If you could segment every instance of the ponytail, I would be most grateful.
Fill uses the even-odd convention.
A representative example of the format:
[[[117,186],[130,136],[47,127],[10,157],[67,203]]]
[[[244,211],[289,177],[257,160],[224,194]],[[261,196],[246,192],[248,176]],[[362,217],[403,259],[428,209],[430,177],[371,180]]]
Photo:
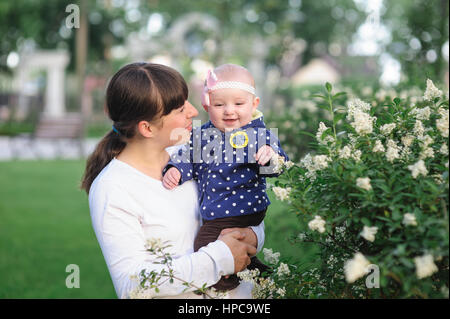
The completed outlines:
[[[105,135],[102,139],[97,145],[94,151],[88,158],[84,175],[82,180],[81,187],[88,195],[91,186],[94,180],[104,167],[125,148],[126,144],[121,138],[119,134],[111,130],[107,135]]]

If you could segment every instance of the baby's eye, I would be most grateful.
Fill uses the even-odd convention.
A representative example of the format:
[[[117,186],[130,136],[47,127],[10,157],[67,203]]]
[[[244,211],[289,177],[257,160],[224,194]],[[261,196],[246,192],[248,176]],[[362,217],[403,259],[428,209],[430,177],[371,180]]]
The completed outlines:
[[[243,105],[245,103],[239,102],[237,102],[236,105]]]
[[[224,105],[223,104],[215,104],[216,107],[220,107]]]
[[[180,113],[182,113],[185,109],[183,106],[180,110]]]

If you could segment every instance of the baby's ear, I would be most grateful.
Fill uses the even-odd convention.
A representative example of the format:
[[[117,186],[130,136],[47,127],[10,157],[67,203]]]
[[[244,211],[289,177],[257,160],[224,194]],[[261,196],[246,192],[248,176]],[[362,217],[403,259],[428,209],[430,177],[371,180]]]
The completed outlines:
[[[255,97],[253,101],[253,110],[254,110],[258,107],[260,102],[260,98],[259,97]]]
[[[205,86],[202,92],[201,99],[201,103],[206,112],[208,112],[208,107],[210,103],[209,93],[207,87]]]

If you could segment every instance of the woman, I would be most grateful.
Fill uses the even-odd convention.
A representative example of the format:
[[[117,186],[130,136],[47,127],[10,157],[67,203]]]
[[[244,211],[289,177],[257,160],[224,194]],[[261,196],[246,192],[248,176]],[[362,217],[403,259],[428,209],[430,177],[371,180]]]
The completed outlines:
[[[192,130],[192,118],[198,115],[197,110],[187,101],[188,91],[185,81],[177,71],[162,65],[142,63],[134,63],[121,68],[111,79],[106,92],[106,110],[113,123],[113,129],[99,143],[87,162],[82,188],[89,194],[89,202],[93,226],[119,298],[126,298],[138,283],[131,277],[138,275],[142,269],[161,271],[166,266],[156,263],[145,247],[146,241],[151,238],[169,242],[171,246],[167,251],[174,257],[172,266],[178,277],[199,287],[213,285],[223,276],[243,270],[250,262],[249,256],[256,254],[264,239],[263,224],[257,227],[238,229],[229,229],[221,234],[218,239],[197,252],[193,252],[193,242],[200,225],[197,188],[193,181],[184,184],[174,190],[167,190],[162,185],[162,171],[169,158],[167,148],[183,141],[179,130]],[[154,297],[185,298],[203,298],[190,290],[183,292],[186,287],[179,280],[172,283],[166,280]],[[251,298],[251,287],[242,284],[227,294],[231,298]]]

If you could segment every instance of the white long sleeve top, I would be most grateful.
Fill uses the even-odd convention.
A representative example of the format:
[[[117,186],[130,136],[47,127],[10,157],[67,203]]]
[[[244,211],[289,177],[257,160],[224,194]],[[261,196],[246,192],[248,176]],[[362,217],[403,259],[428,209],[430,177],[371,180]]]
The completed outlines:
[[[99,174],[91,186],[89,194],[89,203],[93,227],[112,279],[118,298],[125,298],[139,283],[131,277],[138,275],[142,269],[161,271],[166,265],[154,263],[155,257],[145,250],[147,239],[158,239],[171,245],[167,250],[173,257],[172,267],[177,276],[200,287],[205,283],[210,286],[216,283],[221,276],[234,273],[234,260],[230,250],[224,242],[217,240],[201,248],[198,252],[193,252],[193,243],[201,222],[198,206],[197,184],[192,180],[172,190],[165,189],[160,181],[152,178],[120,160],[113,159]],[[160,293],[155,293],[154,298],[203,298],[191,292],[195,289],[184,291],[186,287],[176,280],[172,283],[167,282],[159,287]],[[228,298],[251,298],[251,287],[243,284],[228,293]],[[264,240],[264,223],[256,227],[252,227],[258,239],[258,251],[262,248]]]

